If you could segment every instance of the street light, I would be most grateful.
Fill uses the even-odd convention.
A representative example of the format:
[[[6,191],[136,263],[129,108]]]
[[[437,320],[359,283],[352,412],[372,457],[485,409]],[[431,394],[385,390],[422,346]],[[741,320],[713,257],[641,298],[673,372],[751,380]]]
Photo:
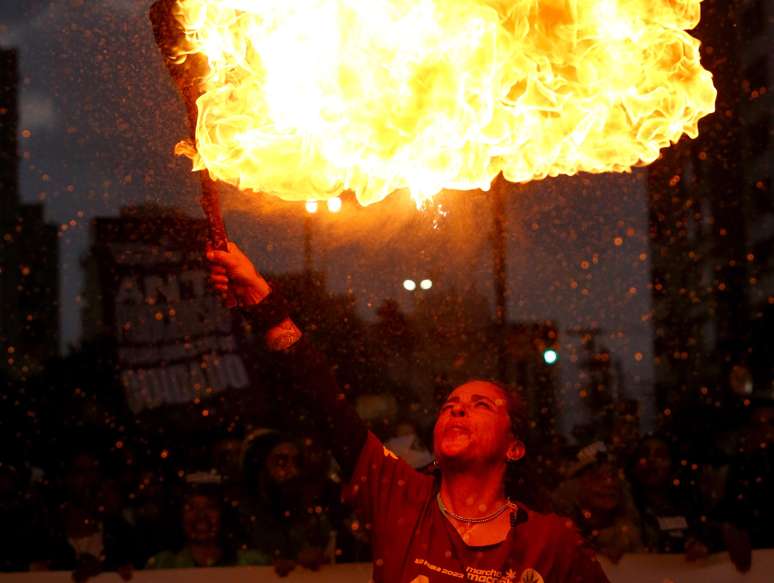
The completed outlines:
[[[403,286],[406,291],[413,292],[419,289],[423,291],[428,291],[433,287],[433,283],[431,279],[425,278],[418,282],[412,279],[407,279],[403,281]]]
[[[311,276],[313,268],[313,255],[312,242],[313,220],[310,216],[306,216],[304,224],[304,271],[308,281],[311,281]],[[339,213],[342,209],[342,199],[338,196],[327,199],[326,206],[329,212],[333,214]],[[320,209],[319,201],[313,200],[307,200],[304,206],[307,215],[312,215],[317,214]]]
[[[332,213],[339,213],[342,209],[343,202],[341,198],[337,196],[326,200],[326,204],[328,211]],[[305,208],[306,212],[310,214],[314,214],[318,212],[319,208],[319,202],[315,200],[311,200],[305,202]]]
[[[337,196],[331,198],[327,200],[327,205],[329,212],[333,213],[337,213],[341,211],[342,207],[342,199]]]

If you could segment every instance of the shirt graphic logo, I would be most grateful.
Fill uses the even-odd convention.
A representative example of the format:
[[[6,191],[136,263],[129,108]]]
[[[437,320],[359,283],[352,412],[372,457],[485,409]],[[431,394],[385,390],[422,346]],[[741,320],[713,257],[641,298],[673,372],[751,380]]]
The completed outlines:
[[[523,571],[521,576],[520,583],[544,583],[544,579],[542,577],[536,570],[529,568]]]

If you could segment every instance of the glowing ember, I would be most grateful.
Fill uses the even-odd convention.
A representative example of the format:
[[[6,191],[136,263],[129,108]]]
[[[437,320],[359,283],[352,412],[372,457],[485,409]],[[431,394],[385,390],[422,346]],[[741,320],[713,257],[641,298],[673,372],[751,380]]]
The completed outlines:
[[[396,189],[408,188],[419,203],[442,189],[486,189],[501,170],[508,181],[523,182],[567,173],[622,171],[654,161],[661,150],[685,134],[696,137],[698,120],[714,110],[715,91],[709,74],[699,63],[699,41],[684,32],[698,24],[700,0],[177,0],[176,13],[190,43],[184,52],[204,54],[210,67],[201,83],[195,144],[179,143],[177,151],[191,157],[197,170],[205,168],[217,179],[246,189],[274,194],[286,200],[323,200],[352,189],[362,204],[377,202]]]

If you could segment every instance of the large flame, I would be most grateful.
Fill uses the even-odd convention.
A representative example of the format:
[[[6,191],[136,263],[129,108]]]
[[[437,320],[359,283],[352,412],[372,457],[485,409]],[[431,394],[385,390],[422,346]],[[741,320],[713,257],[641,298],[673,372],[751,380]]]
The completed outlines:
[[[512,183],[577,172],[620,172],[655,161],[662,149],[686,134],[695,138],[699,119],[713,111],[716,92],[709,73],[700,66],[698,41],[686,32],[699,22],[700,0],[178,0],[176,15],[186,33],[185,53],[204,55],[209,68],[201,83],[195,144],[179,143],[178,151],[193,158],[195,170],[207,169],[214,178],[246,189],[274,194],[286,200],[325,199],[351,189],[363,205],[379,201],[396,189],[409,189],[418,203],[443,189],[487,189],[499,171]]]

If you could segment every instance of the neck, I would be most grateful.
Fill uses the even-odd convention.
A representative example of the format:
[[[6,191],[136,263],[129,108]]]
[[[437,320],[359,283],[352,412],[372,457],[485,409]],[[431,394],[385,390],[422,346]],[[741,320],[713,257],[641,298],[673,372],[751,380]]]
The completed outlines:
[[[200,566],[207,566],[217,564],[221,559],[223,555],[223,552],[219,544],[215,542],[209,543],[194,543],[190,544],[191,555],[195,563]]]
[[[506,499],[503,482],[505,472],[505,468],[493,468],[489,471],[461,472],[449,470],[443,472],[440,490],[441,497],[445,506],[454,513],[467,518],[479,518],[492,513],[505,503]]]

